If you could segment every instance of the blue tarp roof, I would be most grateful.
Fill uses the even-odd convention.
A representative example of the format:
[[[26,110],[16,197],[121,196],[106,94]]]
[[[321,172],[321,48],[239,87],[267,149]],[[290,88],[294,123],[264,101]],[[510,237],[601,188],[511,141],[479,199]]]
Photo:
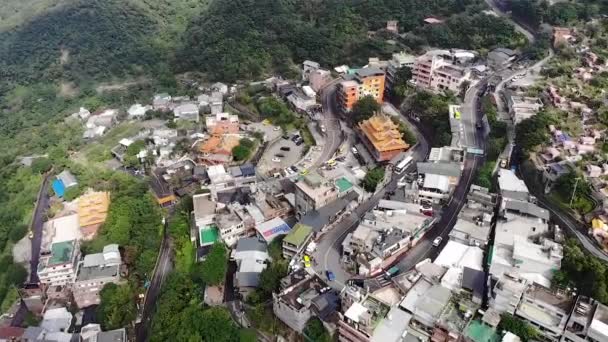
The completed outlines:
[[[241,168],[241,172],[244,177],[248,177],[255,176],[255,169],[253,165],[249,163],[241,165],[240,170]]]
[[[58,197],[63,197],[65,193],[65,187],[62,181],[58,179],[57,179],[53,181],[52,186],[53,190]]]

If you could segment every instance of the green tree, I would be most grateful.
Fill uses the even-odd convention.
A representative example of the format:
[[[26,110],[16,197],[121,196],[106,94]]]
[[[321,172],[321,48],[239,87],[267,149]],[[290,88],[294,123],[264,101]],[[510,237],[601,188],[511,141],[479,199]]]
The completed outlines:
[[[541,112],[536,115],[521,121],[516,127],[516,132],[515,143],[526,152],[531,150],[537,146],[547,142],[549,138],[548,131],[548,126],[555,121],[545,113]]]
[[[376,100],[371,96],[365,96],[360,99],[353,105],[352,112],[352,116],[353,120],[357,123],[370,118],[371,116],[380,111],[380,106]]]
[[[332,338],[319,319],[314,317],[308,321],[304,330],[304,334],[309,340],[317,342],[328,342],[332,341]]]
[[[5,280],[9,284],[15,285],[16,286],[20,286],[24,283],[27,278],[28,273],[24,266],[20,264],[14,263],[8,266],[6,270]]]
[[[531,341],[537,339],[539,336],[538,331],[533,327],[524,321],[511,315],[507,313],[502,315],[501,314],[501,319],[498,327],[498,331],[502,331],[502,330],[511,332],[521,338],[523,342]]]
[[[368,192],[375,192],[378,184],[384,179],[385,171],[383,167],[377,167],[368,171],[365,176],[361,183],[364,189]]]
[[[250,157],[251,152],[248,148],[242,145],[236,145],[232,150],[232,155],[235,161],[240,161],[245,160]]]
[[[28,231],[28,226],[24,224],[15,224],[11,229],[9,233],[9,238],[11,241],[16,242],[20,240],[25,236]]]
[[[217,241],[211,248],[210,252],[205,259],[200,265],[200,274],[205,284],[212,286],[218,285],[223,283],[225,279],[227,270],[227,250],[223,243]]]
[[[48,158],[42,157],[41,158],[37,158],[31,163],[32,172],[39,174],[45,173],[46,172],[50,170],[52,166],[52,162]]]
[[[101,303],[97,309],[97,315],[104,330],[109,330],[121,328],[129,325],[135,320],[137,313],[137,309],[135,305],[134,290],[130,284],[117,285],[112,283],[109,283],[104,286],[100,293]]]

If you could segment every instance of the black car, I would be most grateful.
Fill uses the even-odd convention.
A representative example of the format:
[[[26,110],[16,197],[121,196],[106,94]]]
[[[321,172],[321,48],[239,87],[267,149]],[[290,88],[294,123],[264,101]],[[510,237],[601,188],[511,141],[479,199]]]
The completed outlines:
[[[297,140],[299,141],[295,142],[296,146],[300,146],[303,142],[302,140]]]
[[[295,142],[300,139],[301,139],[300,135],[296,134],[294,135],[293,135],[291,139],[293,139],[291,140]]]
[[[282,138],[286,140],[289,140],[289,136],[287,135],[283,135]]]
[[[275,154],[275,157],[282,158],[284,157],[284,155],[279,153],[280,154]]]
[[[290,151],[290,147],[284,146],[279,149],[282,151]]]
[[[297,172],[298,170],[298,168],[294,165],[293,164],[290,168],[292,171]]]

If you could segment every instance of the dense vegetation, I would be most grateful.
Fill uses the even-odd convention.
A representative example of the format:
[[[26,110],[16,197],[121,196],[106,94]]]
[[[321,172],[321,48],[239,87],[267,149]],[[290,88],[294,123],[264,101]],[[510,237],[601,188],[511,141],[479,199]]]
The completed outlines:
[[[438,147],[450,145],[451,141],[451,130],[449,120],[449,105],[457,102],[452,94],[448,94],[436,95],[426,91],[410,91],[410,95],[405,99],[404,106],[410,115],[417,116],[429,131],[429,136],[433,137],[430,142],[434,147]]]
[[[483,2],[442,0],[428,1],[398,1],[394,0],[352,1],[343,0],[321,1],[298,0],[294,1],[258,0],[214,1],[204,13],[191,24],[184,36],[184,45],[176,60],[177,70],[188,70],[199,69],[209,73],[211,77],[228,80],[258,77],[271,70],[275,70],[287,76],[293,75],[291,66],[306,59],[316,60],[325,65],[336,65],[342,63],[364,65],[370,56],[386,57],[395,50],[382,39],[368,38],[367,31],[384,28],[387,20],[397,19],[401,32],[413,32],[403,40],[406,46],[416,49],[425,45],[468,48],[488,48],[499,45],[514,46],[524,44],[520,36],[514,33],[512,26],[503,19],[479,13]],[[430,16],[449,18],[444,24],[421,26],[423,19]]]
[[[561,269],[555,273],[553,280],[555,286],[575,288],[578,294],[592,297],[604,304],[608,305],[608,268],[604,262],[585,251],[576,240],[569,239],[564,246],[564,258],[562,261]]]
[[[232,151],[233,157],[235,161],[242,161],[248,159],[252,152],[255,147],[255,142],[251,140],[246,138],[242,138],[239,142],[239,145],[235,146]]]
[[[355,103],[352,108],[352,112],[350,116],[355,123],[359,123],[360,122],[368,119],[380,111],[381,108],[378,102],[371,96],[364,96]]]
[[[510,314],[506,313],[506,314],[501,315],[501,319],[497,329],[499,331],[507,331],[512,333],[521,338],[522,342],[534,341],[539,337],[539,333],[535,328],[524,321]]]
[[[384,179],[385,171],[383,167],[376,167],[376,168],[369,170],[361,181],[361,185],[366,191],[371,193],[375,192],[377,187]]]
[[[498,158],[508,143],[507,138],[507,124],[503,121],[499,121],[498,118],[497,108],[493,101],[491,96],[486,96],[482,99],[481,108],[482,112],[486,115],[490,130],[486,148],[486,160],[484,164],[481,168],[474,182],[476,184],[488,188],[492,188],[492,180],[494,168]]]
[[[547,1],[541,0],[518,0],[510,2],[509,8],[512,10],[513,15],[523,20],[533,26],[537,26],[544,22],[552,25],[561,26],[572,24],[576,21],[587,21],[601,13],[606,13],[607,8],[605,3],[600,1],[584,1],[576,2],[572,1],[564,2],[556,2],[551,5]]]

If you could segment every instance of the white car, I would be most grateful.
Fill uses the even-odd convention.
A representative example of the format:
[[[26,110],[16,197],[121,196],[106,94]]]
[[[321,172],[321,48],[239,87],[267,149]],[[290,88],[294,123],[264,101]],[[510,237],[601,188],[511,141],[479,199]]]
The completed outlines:
[[[281,127],[277,126],[273,128],[273,131],[277,131],[281,130]]]
[[[320,129],[321,127],[321,132],[325,133],[326,132],[326,128],[325,125],[321,125]]]
[[[433,246],[436,247],[437,247],[441,244],[442,240],[442,237],[440,236],[436,238],[435,238],[433,242]]]
[[[273,157],[272,160],[272,162],[278,162],[276,163],[281,162],[281,159],[277,157]]]

